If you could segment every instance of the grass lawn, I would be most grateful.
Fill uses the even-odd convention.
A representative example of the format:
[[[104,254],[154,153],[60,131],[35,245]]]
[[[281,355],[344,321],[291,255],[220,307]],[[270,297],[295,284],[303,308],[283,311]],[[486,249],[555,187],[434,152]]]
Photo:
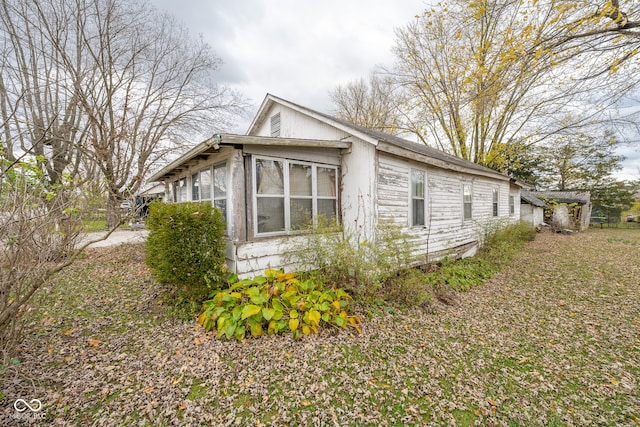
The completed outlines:
[[[608,426],[640,425],[640,230],[593,229],[578,235],[541,234],[513,260],[513,264],[484,284],[461,295],[456,306],[437,306],[434,313],[418,311],[392,314],[383,310],[363,314],[363,334],[357,335],[331,330],[295,341],[288,337],[268,337],[240,342],[214,340],[199,327],[169,317],[144,262],[142,246],[134,245],[93,250],[59,278],[59,285],[40,297],[29,316],[25,341],[16,358],[21,362],[3,371],[1,425],[15,422],[15,399],[41,399],[45,423],[64,425],[403,425]]]

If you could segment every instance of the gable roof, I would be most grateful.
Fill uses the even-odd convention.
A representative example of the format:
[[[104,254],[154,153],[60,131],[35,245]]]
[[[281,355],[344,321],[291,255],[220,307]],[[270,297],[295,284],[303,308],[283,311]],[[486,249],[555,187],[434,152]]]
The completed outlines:
[[[435,148],[426,145],[411,141],[376,130],[366,128],[338,118],[328,115],[269,94],[267,94],[247,131],[248,136],[257,131],[259,127],[266,119],[272,105],[280,104],[290,108],[373,144],[381,151],[407,158],[416,160],[442,168],[476,174],[506,180],[511,180],[509,176],[486,167],[449,154]]]

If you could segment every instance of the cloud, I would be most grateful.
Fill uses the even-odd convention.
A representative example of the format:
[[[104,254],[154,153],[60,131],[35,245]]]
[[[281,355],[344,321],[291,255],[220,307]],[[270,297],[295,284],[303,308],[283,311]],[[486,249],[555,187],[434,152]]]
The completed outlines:
[[[187,0],[180,2],[173,0],[151,0],[154,5],[171,13],[186,25],[194,35],[201,34],[225,63],[217,76],[218,81],[233,87],[252,100],[257,108],[267,92],[314,109],[326,111],[330,108],[329,92],[337,86],[368,75],[375,65],[392,62],[391,49],[394,43],[394,28],[406,26],[424,7],[423,2],[414,0],[397,0],[393,2],[380,0],[326,0],[320,3],[295,0],[214,0]],[[244,132],[247,128],[237,128],[237,132]]]

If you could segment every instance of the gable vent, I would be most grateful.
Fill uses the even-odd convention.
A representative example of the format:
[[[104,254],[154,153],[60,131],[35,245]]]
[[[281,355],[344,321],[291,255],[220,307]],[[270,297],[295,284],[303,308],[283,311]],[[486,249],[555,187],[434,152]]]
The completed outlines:
[[[277,113],[271,117],[271,137],[278,137],[280,136],[281,124],[281,120],[280,113]]]

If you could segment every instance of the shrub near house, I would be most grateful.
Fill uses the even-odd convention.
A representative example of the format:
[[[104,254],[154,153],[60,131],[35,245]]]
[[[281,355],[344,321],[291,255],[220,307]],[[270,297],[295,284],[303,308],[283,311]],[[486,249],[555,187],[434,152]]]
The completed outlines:
[[[194,203],[166,204],[162,202],[155,202],[151,204],[146,225],[150,232],[146,244],[146,261],[153,274],[161,282],[173,285],[179,290],[184,291],[191,300],[200,302],[206,298],[210,292],[223,285],[226,272],[225,255],[225,223],[220,210],[209,203]]]

